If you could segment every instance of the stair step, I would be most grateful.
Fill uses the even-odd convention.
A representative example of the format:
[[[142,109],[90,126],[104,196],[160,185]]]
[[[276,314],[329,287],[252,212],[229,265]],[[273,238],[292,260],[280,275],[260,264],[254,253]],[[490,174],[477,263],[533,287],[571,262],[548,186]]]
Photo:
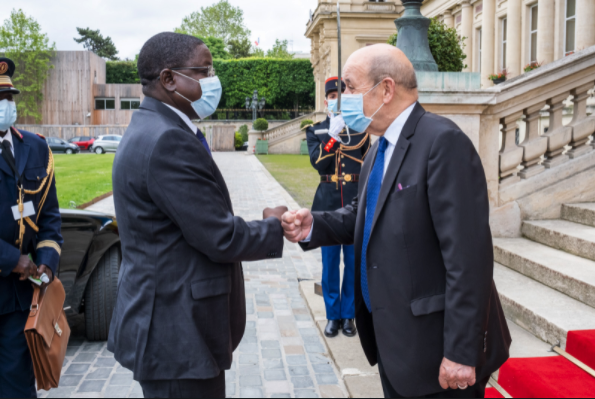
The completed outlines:
[[[578,256],[592,260],[595,260],[595,228],[581,224],[563,220],[545,220],[541,221],[527,221],[523,223],[522,230],[523,235],[532,240],[553,248],[559,249]]]
[[[588,305],[595,308],[595,261],[583,258],[525,239],[499,239],[494,239],[495,261],[505,266]]]
[[[567,335],[569,331],[590,330],[595,330],[595,309],[500,264],[495,262],[494,277],[506,316],[512,321],[542,340],[553,345],[560,342],[562,349],[566,348]]]
[[[595,227],[595,203],[586,203],[582,204],[571,204],[563,205],[562,210],[562,218],[568,221],[583,224],[590,226]]]

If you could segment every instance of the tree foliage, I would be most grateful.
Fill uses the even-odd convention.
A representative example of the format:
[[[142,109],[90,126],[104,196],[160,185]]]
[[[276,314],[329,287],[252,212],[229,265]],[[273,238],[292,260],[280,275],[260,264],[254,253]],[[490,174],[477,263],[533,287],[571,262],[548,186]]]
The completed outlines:
[[[259,131],[264,131],[268,130],[269,126],[269,124],[267,120],[263,118],[259,118],[254,121],[253,126],[254,130]]]
[[[180,27],[175,29],[175,32],[180,33],[189,34],[198,37],[215,37],[223,40],[226,46],[230,45],[230,41],[249,37],[251,33],[244,25],[244,11],[239,7],[235,7],[230,4],[228,0],[222,0],[211,6],[205,7],[201,7],[201,10],[192,13],[184,18]]]
[[[289,59],[293,59],[294,55],[288,52],[288,40],[281,41],[277,38],[275,44],[272,49],[267,51],[266,57],[268,58]]]
[[[212,55],[213,59],[228,59],[232,58],[231,54],[227,51],[226,46],[223,40],[212,36],[204,38],[200,37],[198,39],[202,40],[209,49]]]
[[[13,83],[21,92],[17,99],[17,109],[20,117],[32,117],[38,122],[42,120],[41,107],[43,99],[43,88],[49,72],[53,67],[51,59],[55,54],[55,43],[50,43],[48,36],[42,32],[39,23],[19,9],[12,11],[10,16],[0,28],[0,52],[15,62],[16,68],[15,74],[12,79]]]
[[[107,61],[106,64],[106,79],[107,83],[124,84],[131,84],[140,83],[140,79],[138,74],[137,63],[136,61]]]
[[[237,59],[242,58],[246,58],[251,57],[253,53],[251,41],[247,36],[242,38],[232,39],[228,43],[228,47],[231,58]]]
[[[428,32],[429,46],[432,54],[438,66],[440,72],[460,72],[467,67],[464,62],[467,57],[463,50],[464,46],[463,42],[465,38],[460,38],[455,29],[446,27],[446,25],[434,18],[431,22]],[[388,44],[396,46],[398,34],[396,33],[390,37]]]
[[[111,37],[103,37],[99,30],[93,30],[89,28],[77,28],[80,38],[74,38],[74,41],[78,43],[82,43],[84,48],[95,53],[96,54],[101,57],[110,60],[118,60],[117,56],[118,52],[115,45],[112,41]]]

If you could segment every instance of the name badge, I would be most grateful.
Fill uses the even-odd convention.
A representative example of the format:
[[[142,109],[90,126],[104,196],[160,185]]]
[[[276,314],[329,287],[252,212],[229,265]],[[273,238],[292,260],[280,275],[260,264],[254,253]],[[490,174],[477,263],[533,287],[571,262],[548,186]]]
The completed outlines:
[[[36,214],[32,200],[24,204],[24,207],[23,218],[28,217],[34,216]],[[18,205],[11,207],[15,221],[19,221],[21,218],[21,214],[20,214]]]

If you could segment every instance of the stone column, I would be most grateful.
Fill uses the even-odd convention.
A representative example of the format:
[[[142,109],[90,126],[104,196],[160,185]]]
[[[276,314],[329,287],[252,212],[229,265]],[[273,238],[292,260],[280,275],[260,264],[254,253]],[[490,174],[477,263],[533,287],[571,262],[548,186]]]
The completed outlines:
[[[543,63],[544,65],[554,61],[555,35],[555,0],[539,0],[538,5],[538,12],[537,53],[537,62]]]
[[[576,0],[576,50],[582,50],[588,47],[595,45],[595,0]]]
[[[546,102],[544,101],[524,110],[526,125],[526,138],[520,146],[524,149],[522,166],[525,168],[520,173],[521,178],[526,179],[545,171],[545,166],[539,165],[542,155],[546,154],[548,143],[548,139],[540,135],[539,126],[539,121],[542,109],[546,106]]]
[[[548,149],[545,155],[546,159],[543,164],[548,169],[555,167],[569,160],[568,156],[563,154],[566,145],[570,143],[573,131],[572,127],[563,125],[563,119],[564,103],[570,95],[569,91],[549,100],[548,103],[550,107],[549,111],[550,115],[548,132],[544,135],[548,140]]]
[[[465,63],[467,64],[467,68],[463,71],[468,72],[472,72],[473,56],[473,8],[470,3],[470,0],[463,0],[462,5],[461,35],[465,38],[464,43],[464,52],[467,56]]]
[[[496,0],[483,0],[483,10],[482,33],[482,51],[481,64],[482,68],[481,72],[482,86],[483,88],[492,86],[492,82],[487,77],[494,72],[495,37],[495,18]]]
[[[454,18],[451,11],[450,10],[446,10],[444,13],[444,23],[449,29],[455,27]]]
[[[507,35],[508,39],[507,44],[506,58],[507,62],[507,70],[510,78],[520,75],[521,71],[521,59],[522,15],[522,0],[508,0],[507,27]]]
[[[499,166],[500,168],[501,185],[508,185],[520,181],[520,177],[518,175],[518,167],[521,163],[523,161],[524,149],[516,145],[516,131],[518,127],[518,120],[522,118],[523,114],[523,110],[500,120],[503,127],[502,134],[502,148],[500,152]]]
[[[592,82],[570,91],[574,97],[573,100],[574,105],[573,112],[573,119],[569,125],[573,128],[572,139],[570,145],[572,148],[568,153],[571,159],[577,158],[593,150],[594,148],[586,145],[589,140],[589,138],[595,131],[595,115],[587,117],[587,101],[589,97],[589,92],[593,87],[593,82]]]

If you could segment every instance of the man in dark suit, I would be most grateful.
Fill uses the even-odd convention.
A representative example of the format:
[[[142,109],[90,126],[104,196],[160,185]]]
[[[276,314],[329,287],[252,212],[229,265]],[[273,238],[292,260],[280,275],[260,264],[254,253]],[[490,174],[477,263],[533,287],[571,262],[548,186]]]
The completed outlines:
[[[24,332],[32,301],[33,289],[28,277],[38,278],[44,273],[50,282],[56,273],[59,262],[62,242],[61,229],[61,220],[56,192],[52,155],[44,138],[32,133],[15,129],[13,125],[18,117],[14,96],[20,93],[13,85],[11,79],[15,71],[15,64],[9,59],[0,57],[0,398],[36,397],[35,377],[31,357]],[[23,203],[22,214],[18,202]]]
[[[361,167],[371,145],[369,134],[352,131],[348,134],[341,124],[336,133],[341,129],[338,139],[330,136],[331,119],[329,115],[325,120],[307,127],[306,134],[311,163],[320,175],[321,181],[315,195],[312,208],[312,212],[333,211],[346,206],[356,197]],[[329,338],[337,336],[340,328],[345,336],[352,337],[356,336],[354,294],[355,254],[353,245],[344,246],[321,247],[323,268],[321,282],[328,323],[323,334]],[[331,77],[325,81],[325,103],[331,115],[331,108],[335,107],[338,96],[338,77]],[[341,252],[343,252],[344,269],[343,276],[343,284],[341,284]],[[341,90],[345,91],[345,83],[341,81]]]
[[[190,36],[173,33],[161,33],[150,39],[142,48],[138,62],[139,74],[146,98],[133,117],[116,155],[113,172],[114,197],[123,253],[117,301],[112,320],[108,347],[123,366],[132,370],[146,397],[225,397],[225,371],[231,367],[233,352],[240,343],[245,329],[246,313],[242,261],[281,258],[283,250],[283,234],[280,218],[286,208],[266,209],[263,221],[247,222],[234,215],[228,189],[202,134],[192,123],[190,119],[203,118],[216,110],[222,89],[213,73],[211,53],[201,40]]]
[[[483,397],[489,377],[508,359],[511,339],[493,280],[493,254],[486,181],[480,158],[468,137],[450,120],[426,112],[418,102],[417,81],[412,65],[401,51],[390,45],[375,45],[359,50],[352,55],[345,66],[346,93],[357,95],[345,99],[343,117],[347,125],[369,125],[367,132],[380,137],[362,167],[358,198],[349,206],[334,212],[314,213],[304,210],[284,214],[284,226],[287,238],[302,245],[307,250],[322,246],[356,243],[356,321],[362,346],[371,365],[378,363],[384,392],[387,397]]]

